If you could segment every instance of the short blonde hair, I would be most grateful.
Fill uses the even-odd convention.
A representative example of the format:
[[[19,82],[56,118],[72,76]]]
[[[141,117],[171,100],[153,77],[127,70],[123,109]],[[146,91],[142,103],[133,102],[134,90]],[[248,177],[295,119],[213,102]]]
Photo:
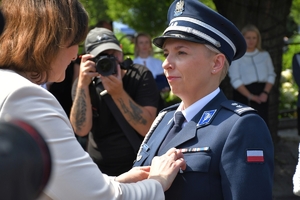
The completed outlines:
[[[6,20],[6,26],[0,38],[0,69],[10,69],[19,72],[32,74],[30,78],[35,79],[37,83],[47,82],[48,75],[51,68],[51,63],[57,56],[60,48],[77,45],[85,39],[88,31],[88,16],[86,11],[78,0],[2,0],[1,5],[1,9]]]
[[[226,77],[229,67],[230,66],[228,61],[226,57],[224,58],[226,58],[222,72],[220,79],[220,82]],[[211,51],[218,54],[222,54],[220,51],[211,45],[205,44],[206,47]]]

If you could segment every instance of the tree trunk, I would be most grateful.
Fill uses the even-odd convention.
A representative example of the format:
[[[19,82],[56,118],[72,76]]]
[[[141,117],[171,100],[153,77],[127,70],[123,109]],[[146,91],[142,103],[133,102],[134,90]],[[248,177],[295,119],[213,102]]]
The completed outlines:
[[[270,104],[269,107],[269,121],[270,129],[274,144],[278,141],[278,137],[277,133],[278,129],[278,119],[279,99],[280,95],[279,90],[280,79],[282,67],[282,57],[284,44],[283,39],[287,32],[286,22],[290,11],[292,0],[232,0],[228,1],[222,0],[213,0],[219,13],[230,20],[240,29],[247,24],[254,24],[259,28],[262,38],[262,48],[270,53],[277,76],[275,83],[269,97]],[[232,88],[229,82],[229,78],[227,76],[221,85],[221,88],[230,99],[232,96]]]

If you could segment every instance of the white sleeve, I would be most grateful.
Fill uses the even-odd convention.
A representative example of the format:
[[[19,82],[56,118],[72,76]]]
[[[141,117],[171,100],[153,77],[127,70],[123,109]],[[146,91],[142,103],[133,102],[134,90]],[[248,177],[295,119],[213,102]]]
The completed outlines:
[[[0,118],[9,115],[14,118],[22,119],[30,123],[40,131],[44,137],[50,149],[53,165],[50,179],[44,193],[53,199],[64,200],[80,200],[119,199],[126,199],[130,200],[135,199],[164,199],[164,195],[162,187],[159,182],[152,180],[146,180],[132,184],[121,184],[112,180],[109,176],[102,174],[89,156],[82,148],[75,137],[72,127],[63,109],[53,95],[46,90],[39,86],[33,85],[23,86],[7,95],[2,105],[2,109],[0,113]]]
[[[268,52],[264,52],[266,53],[267,65],[268,71],[268,75],[267,82],[273,84],[275,83],[276,73],[275,74],[273,63],[269,53]]]
[[[235,89],[244,84],[241,78],[240,69],[239,71],[240,66],[239,65],[239,61],[237,60],[235,61],[233,61],[230,66],[228,72],[228,74],[230,78],[230,82],[233,88]],[[242,59],[241,57],[240,59]]]

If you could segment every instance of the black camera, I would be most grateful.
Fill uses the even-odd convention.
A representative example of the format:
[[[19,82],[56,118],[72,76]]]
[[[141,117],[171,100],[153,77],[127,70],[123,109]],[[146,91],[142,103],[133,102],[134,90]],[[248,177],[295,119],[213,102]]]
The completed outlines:
[[[95,63],[97,72],[103,76],[107,76],[118,73],[117,72],[117,62],[118,62],[115,56],[106,54],[101,54],[96,57],[92,59]],[[128,58],[123,61],[124,62],[119,63],[122,70],[123,69],[129,69],[133,63],[133,61],[129,58]]]

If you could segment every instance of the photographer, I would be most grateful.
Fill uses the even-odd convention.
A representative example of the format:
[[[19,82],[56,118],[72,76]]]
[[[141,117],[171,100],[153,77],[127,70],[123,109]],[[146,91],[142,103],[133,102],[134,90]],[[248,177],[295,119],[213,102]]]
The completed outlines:
[[[80,136],[84,136],[90,133],[88,141],[87,150],[90,155],[101,171],[109,175],[118,175],[131,169],[131,167],[143,138],[149,129],[156,116],[159,97],[159,92],[152,74],[146,67],[134,64],[132,66],[129,60],[123,61],[123,54],[119,42],[110,30],[103,28],[94,28],[89,33],[85,41],[85,51],[87,54],[82,56],[79,76],[77,84],[76,93],[71,111],[70,120],[76,134]],[[134,138],[136,142],[133,144]]]

